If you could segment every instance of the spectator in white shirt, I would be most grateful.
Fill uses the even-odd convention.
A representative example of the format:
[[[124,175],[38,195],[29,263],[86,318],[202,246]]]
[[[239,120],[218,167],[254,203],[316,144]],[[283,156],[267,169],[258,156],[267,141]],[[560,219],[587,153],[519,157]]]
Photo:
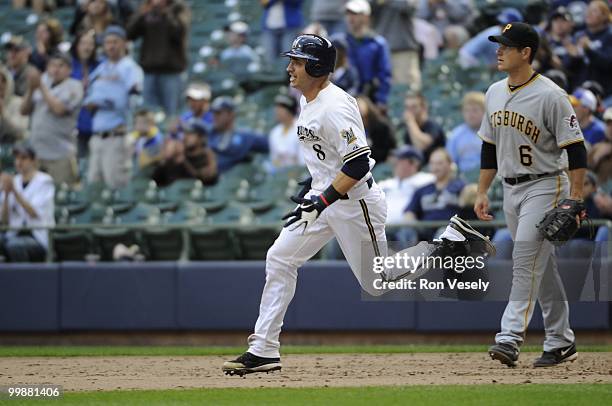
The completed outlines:
[[[386,195],[388,208],[387,219],[387,224],[397,223],[403,220],[404,216],[404,211],[412,199],[414,192],[419,188],[435,181],[435,176],[430,173],[421,172],[420,169],[424,159],[422,154],[412,146],[407,145],[400,148],[395,152],[394,171],[394,178],[380,182],[379,185],[384,191]]]
[[[0,242],[5,254],[11,262],[32,262],[44,260],[48,249],[48,231],[44,229],[34,229],[38,226],[48,227],[55,225],[54,214],[54,196],[55,190],[53,180],[48,174],[37,170],[36,153],[30,145],[24,143],[14,146],[15,166],[18,174],[14,176],[4,172],[0,177],[0,195],[1,209],[0,209],[2,224],[7,224],[11,227],[27,227],[31,230],[13,230],[6,232]]]
[[[269,138],[270,150],[270,158],[272,171],[282,168],[291,166],[304,165],[303,156],[300,150],[300,144],[297,135],[297,130],[296,117],[298,108],[297,101],[289,95],[280,94],[274,99],[275,105],[275,113],[278,124],[271,130]]]

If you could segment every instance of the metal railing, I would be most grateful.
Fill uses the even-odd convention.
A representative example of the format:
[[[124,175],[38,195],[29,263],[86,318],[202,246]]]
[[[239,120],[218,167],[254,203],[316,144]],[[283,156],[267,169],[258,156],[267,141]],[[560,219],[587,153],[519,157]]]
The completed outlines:
[[[99,223],[77,224],[59,224],[52,226],[22,227],[12,227],[0,224],[0,232],[11,231],[29,231],[34,230],[63,231],[92,231],[96,229],[107,229],[142,231],[151,230],[155,231],[172,230],[180,230],[182,235],[182,252],[179,261],[187,261],[191,250],[191,240],[188,231],[193,229],[202,230],[252,230],[279,231],[284,222],[262,224],[250,223],[224,223],[204,224],[188,222],[172,224],[160,223],[135,223],[117,224]],[[403,221],[386,224],[387,230],[399,229],[405,227],[409,227],[417,230],[428,229],[436,229],[447,225],[448,221]],[[470,225],[476,228],[484,227],[497,229],[506,227],[506,222],[502,220],[483,221],[477,220],[470,220]],[[612,235],[612,220],[599,219],[592,221],[593,229],[603,226],[608,227],[608,236]],[[49,233],[49,248],[47,254],[47,262],[53,262],[55,252],[54,248],[53,233]]]

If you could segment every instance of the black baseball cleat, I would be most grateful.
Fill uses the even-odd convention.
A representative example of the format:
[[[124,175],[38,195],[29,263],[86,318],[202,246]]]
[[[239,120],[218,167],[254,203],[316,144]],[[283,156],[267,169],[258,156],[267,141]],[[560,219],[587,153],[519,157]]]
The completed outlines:
[[[471,255],[486,254],[489,256],[495,256],[496,252],[495,246],[490,242],[489,238],[485,236],[476,230],[465,221],[455,214],[450,220],[450,226],[462,234],[466,239],[469,242]]]
[[[469,255],[469,243],[465,241],[453,241],[443,238],[429,242],[423,241],[413,247],[408,248],[397,253],[396,255],[401,255],[410,252],[411,256],[427,258],[432,257],[439,257],[443,258],[448,257],[466,256]],[[416,269],[412,270],[400,269],[400,272],[393,273],[395,270],[391,269],[390,272],[386,270],[380,274],[383,281],[386,282],[396,281],[400,279],[404,279],[409,281],[417,279],[421,277],[431,269],[421,263]]]
[[[519,349],[511,344],[503,343],[493,345],[489,348],[488,352],[490,356],[493,360],[497,360],[509,367],[515,367],[518,363]]]
[[[578,356],[575,343],[573,343],[567,347],[559,348],[551,352],[544,351],[540,357],[534,361],[533,366],[536,367],[548,367],[557,365],[568,361],[572,362],[576,360]]]
[[[464,241],[454,241],[443,238],[441,239],[432,241],[430,244],[431,248],[430,252],[426,255],[429,257],[453,257],[464,256],[469,255],[469,244]]]
[[[274,371],[281,370],[282,366],[279,358],[266,358],[257,356],[247,352],[246,352],[234,360],[224,362],[222,369],[225,374],[232,376],[234,375],[243,376],[250,373],[261,372],[269,373]]]

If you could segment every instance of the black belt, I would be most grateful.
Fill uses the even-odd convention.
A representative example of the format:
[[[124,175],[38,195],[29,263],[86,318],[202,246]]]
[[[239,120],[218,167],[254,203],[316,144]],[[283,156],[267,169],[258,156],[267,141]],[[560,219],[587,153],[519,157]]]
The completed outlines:
[[[367,185],[370,190],[373,185],[373,177],[370,177],[366,182]],[[349,199],[348,194],[346,194],[342,196],[339,198],[342,200],[347,200]]]
[[[504,178],[504,181],[510,185],[515,185],[529,181],[537,180],[538,179],[548,177],[556,176],[560,174],[560,170],[556,172],[539,174],[532,174],[524,175],[516,177]]]

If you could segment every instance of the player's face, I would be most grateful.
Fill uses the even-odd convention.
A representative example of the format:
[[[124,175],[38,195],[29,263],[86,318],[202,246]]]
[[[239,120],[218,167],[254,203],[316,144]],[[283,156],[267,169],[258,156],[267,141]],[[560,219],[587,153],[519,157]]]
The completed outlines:
[[[297,58],[290,58],[290,61],[288,65],[286,70],[290,76],[290,86],[302,91],[303,93],[305,89],[308,89],[312,82],[312,78],[307,74],[305,68],[306,64],[306,60]]]
[[[497,57],[497,66],[498,70],[506,72],[512,71],[521,66],[526,62],[528,63],[529,53],[530,52],[527,48],[521,49],[515,47],[511,47],[501,44],[500,43],[496,51]]]

